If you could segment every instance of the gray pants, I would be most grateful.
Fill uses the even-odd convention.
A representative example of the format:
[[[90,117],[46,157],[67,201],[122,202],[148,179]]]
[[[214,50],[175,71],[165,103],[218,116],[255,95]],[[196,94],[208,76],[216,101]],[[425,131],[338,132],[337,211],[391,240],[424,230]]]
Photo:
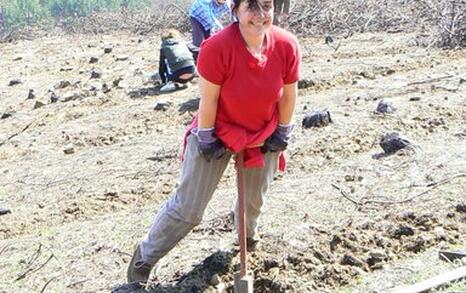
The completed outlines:
[[[141,254],[144,262],[154,265],[197,225],[201,222],[204,212],[233,154],[228,152],[221,159],[208,162],[199,154],[197,137],[189,134],[181,173],[180,184],[172,196],[163,206],[156,216],[146,236],[141,243]],[[245,187],[245,193],[247,200],[247,233],[249,238],[254,238],[256,233],[257,219],[260,214],[264,196],[277,171],[278,153],[265,153],[266,166],[262,168],[250,168],[244,169]],[[234,212],[237,214],[238,206],[238,201]],[[235,219],[235,227],[239,226]]]

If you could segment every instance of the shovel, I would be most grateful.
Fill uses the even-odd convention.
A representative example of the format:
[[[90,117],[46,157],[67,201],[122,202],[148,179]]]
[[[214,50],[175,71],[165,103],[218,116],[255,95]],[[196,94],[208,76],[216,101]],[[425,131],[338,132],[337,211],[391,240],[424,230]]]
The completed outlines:
[[[247,267],[247,247],[246,224],[246,198],[244,190],[244,178],[243,165],[244,157],[243,150],[237,154],[236,160],[237,178],[238,199],[239,207],[239,212],[238,219],[239,227],[238,232],[240,248],[240,271],[235,273],[234,280],[234,293],[253,293],[253,276],[252,272],[248,272]]]

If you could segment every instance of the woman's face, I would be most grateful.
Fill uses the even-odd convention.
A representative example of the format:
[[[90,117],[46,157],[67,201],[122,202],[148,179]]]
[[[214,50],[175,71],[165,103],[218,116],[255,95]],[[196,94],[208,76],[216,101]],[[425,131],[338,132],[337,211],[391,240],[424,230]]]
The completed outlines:
[[[267,29],[271,27],[273,19],[273,0],[257,0],[258,7],[250,7],[249,1],[245,1],[241,2],[236,11],[236,16],[238,20],[243,32],[251,36],[262,36]]]

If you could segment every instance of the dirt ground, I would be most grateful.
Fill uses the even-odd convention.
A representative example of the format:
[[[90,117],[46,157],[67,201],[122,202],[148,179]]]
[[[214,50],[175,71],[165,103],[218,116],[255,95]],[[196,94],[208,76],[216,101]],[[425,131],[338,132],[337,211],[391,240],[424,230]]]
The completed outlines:
[[[358,34],[345,39],[336,39],[337,50],[324,43],[324,39],[302,39],[303,55],[302,82],[294,119],[297,126],[287,153],[288,170],[277,176],[270,190],[260,223],[262,246],[248,258],[255,275],[255,292],[357,292],[361,281],[417,254],[449,247],[466,248],[466,54],[465,50],[451,51],[416,46],[416,35],[405,34]],[[184,129],[194,115],[198,94],[196,82],[186,90],[163,95],[158,92],[159,84],[150,80],[149,74],[157,70],[159,38],[155,36],[141,38],[116,33],[112,35],[49,37],[0,45],[0,207],[11,209],[11,213],[0,215],[0,292],[108,292],[125,281],[125,271],[135,243],[144,236],[154,214],[176,185],[180,167],[180,155]],[[235,235],[228,215],[234,204],[236,193],[234,168],[229,166],[201,224],[157,265],[149,290],[153,292],[231,292],[232,279],[238,263],[237,247],[233,245]],[[406,136],[417,147],[386,156],[379,145],[381,135],[395,131]],[[303,129],[301,122],[306,113],[328,108],[334,121],[326,127]],[[380,99],[390,100],[397,110],[385,115],[373,113]],[[400,278],[379,288],[389,290],[407,281]],[[112,45],[112,53],[103,53],[107,45]],[[30,89],[34,90],[34,97],[27,98]],[[20,84],[8,85],[17,79]]]

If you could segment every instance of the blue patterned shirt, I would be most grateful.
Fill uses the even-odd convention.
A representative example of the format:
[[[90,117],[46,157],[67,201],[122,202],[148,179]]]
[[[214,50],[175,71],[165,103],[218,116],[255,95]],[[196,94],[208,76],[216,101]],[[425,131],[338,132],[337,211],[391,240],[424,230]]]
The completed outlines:
[[[203,27],[207,31],[213,29],[214,31],[222,28],[222,23],[221,25],[220,20],[226,13],[231,20],[232,16],[230,5],[230,1],[225,1],[225,3],[218,5],[216,0],[195,0],[191,7],[189,12],[189,16],[197,20]]]

